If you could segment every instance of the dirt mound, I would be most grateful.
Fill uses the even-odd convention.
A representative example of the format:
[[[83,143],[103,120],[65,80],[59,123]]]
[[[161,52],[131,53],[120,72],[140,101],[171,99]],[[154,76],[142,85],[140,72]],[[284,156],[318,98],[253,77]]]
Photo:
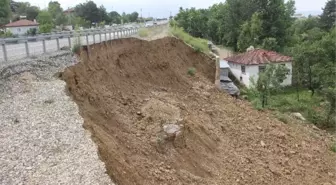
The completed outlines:
[[[92,132],[94,140],[98,144],[100,156],[106,165],[108,173],[115,182],[122,185],[140,184],[145,185],[172,184],[313,184],[334,183],[335,173],[334,163],[336,155],[329,150],[331,139],[325,132],[298,125],[287,125],[272,118],[266,113],[255,111],[245,102],[235,99],[214,89],[215,63],[206,56],[196,52],[177,39],[171,37],[148,42],[136,39],[125,39],[98,45],[93,45],[81,52],[81,62],[65,70],[63,77],[67,84],[69,91],[78,105],[85,122],[84,126]],[[197,71],[194,77],[187,74],[189,67],[195,67]]]

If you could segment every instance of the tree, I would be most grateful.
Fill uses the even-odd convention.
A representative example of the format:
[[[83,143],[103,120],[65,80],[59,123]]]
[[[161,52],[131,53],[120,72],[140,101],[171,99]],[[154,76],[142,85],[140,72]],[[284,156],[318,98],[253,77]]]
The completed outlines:
[[[40,10],[39,9],[39,8],[35,6],[31,6],[27,8],[26,11],[26,15],[28,20],[32,20],[36,19],[37,15],[38,15]]]
[[[57,1],[50,1],[48,5],[48,11],[52,17],[54,19],[55,19],[57,15],[62,14],[63,14],[63,9],[61,7],[60,3]]]
[[[96,4],[92,1],[88,1],[84,3],[82,3],[80,4],[75,7],[75,12],[77,16],[81,17],[90,22],[90,24],[95,23],[97,23],[101,21],[100,13],[98,8]]]
[[[106,24],[110,24],[111,20],[111,18],[109,17],[105,7],[102,5],[99,7],[99,11],[100,21],[103,22],[103,20]]]
[[[8,23],[11,15],[10,2],[9,0],[0,0],[0,25],[3,25]]]
[[[115,11],[113,11],[108,14],[110,18],[111,22],[111,23],[116,24],[120,24],[121,22],[121,17],[119,13]]]
[[[55,23],[57,25],[64,25],[68,23],[68,18],[63,14],[59,14],[56,16]]]
[[[30,3],[28,2],[18,2],[19,5],[16,10],[15,13],[19,15],[19,16],[22,15],[26,15],[27,10],[30,6]]]
[[[281,84],[286,78],[289,73],[289,69],[283,65],[268,64],[264,72],[260,73],[256,84],[253,84],[259,93],[261,102],[263,108],[268,104],[268,100],[272,91],[275,92],[279,91],[281,87]]]
[[[47,11],[43,10],[45,11],[40,11],[37,17],[37,21],[38,21],[40,25],[39,26],[39,31],[42,33],[47,33],[51,31],[53,27],[53,23],[51,14]]]
[[[323,30],[328,30],[332,28],[335,24],[336,18],[336,0],[329,0],[326,4],[324,8],[323,7],[323,12],[320,16],[321,20],[321,28],[325,29]]]
[[[134,12],[130,14],[129,19],[130,22],[136,22],[138,18],[139,14],[136,12]]]

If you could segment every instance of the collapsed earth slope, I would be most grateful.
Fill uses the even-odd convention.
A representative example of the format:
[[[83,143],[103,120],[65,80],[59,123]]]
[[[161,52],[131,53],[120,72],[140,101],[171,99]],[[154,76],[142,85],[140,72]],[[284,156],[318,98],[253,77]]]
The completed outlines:
[[[230,97],[214,88],[215,68],[214,62],[203,54],[196,52],[179,40],[169,37],[149,42],[132,38],[92,45],[80,52],[81,62],[65,70],[62,77],[67,83],[67,88],[78,105],[85,122],[84,126],[92,132],[93,138],[98,146],[101,159],[105,162],[108,174],[117,184],[124,185],[139,184],[143,185],[172,184],[287,184],[314,184],[335,183],[335,154],[329,150],[331,139],[326,133],[300,125],[287,125],[272,118],[267,113],[255,111],[245,102]],[[186,74],[190,67],[196,68],[195,76]],[[173,134],[166,129],[175,130]]]

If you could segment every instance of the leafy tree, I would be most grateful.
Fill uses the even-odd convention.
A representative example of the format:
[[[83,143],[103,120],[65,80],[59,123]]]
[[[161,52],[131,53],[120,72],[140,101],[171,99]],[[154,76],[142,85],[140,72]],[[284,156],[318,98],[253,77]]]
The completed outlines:
[[[115,11],[113,11],[108,14],[111,20],[111,23],[116,24],[120,24],[121,22],[121,17],[119,13]]]
[[[26,15],[27,10],[30,6],[30,3],[28,2],[18,2],[19,5],[16,10],[15,13],[19,15]]]
[[[63,14],[59,14],[56,16],[55,23],[57,25],[64,25],[68,23],[68,18]]]
[[[42,33],[47,33],[51,31],[53,27],[53,23],[51,14],[47,11],[43,10],[45,11],[40,11],[37,17],[37,21],[38,21],[40,25],[39,26],[39,31]]]
[[[260,98],[263,109],[268,103],[268,100],[272,91],[275,92],[279,91],[281,87],[281,83],[284,81],[289,73],[289,69],[282,65],[268,64],[264,72],[260,73],[256,84],[252,80],[254,88],[256,88],[260,95]]]
[[[99,7],[99,13],[100,19],[99,17],[100,21],[104,21],[105,23],[110,24],[111,20],[111,18],[109,17],[105,7],[102,5]]]
[[[81,17],[86,20],[90,22],[90,24],[95,23],[97,23],[101,21],[100,12],[96,4],[92,1],[88,1],[84,3],[82,3],[80,4],[75,7],[75,12],[77,16]]]
[[[134,12],[130,14],[129,19],[130,22],[136,22],[138,18],[139,15],[138,12]]]
[[[63,14],[63,9],[61,7],[60,3],[57,1],[50,1],[48,5],[48,11],[52,17],[53,19],[57,19],[56,18],[59,14]]]
[[[26,15],[28,20],[32,20],[36,19],[37,15],[38,15],[40,10],[39,9],[39,8],[35,6],[31,6],[27,8],[26,11]]]
[[[3,25],[8,23],[11,15],[10,2],[9,0],[0,0],[0,25]]]
[[[321,21],[321,28],[328,30],[332,28],[335,24],[336,18],[336,0],[329,0],[326,4],[323,10],[323,12],[321,16],[320,15]]]

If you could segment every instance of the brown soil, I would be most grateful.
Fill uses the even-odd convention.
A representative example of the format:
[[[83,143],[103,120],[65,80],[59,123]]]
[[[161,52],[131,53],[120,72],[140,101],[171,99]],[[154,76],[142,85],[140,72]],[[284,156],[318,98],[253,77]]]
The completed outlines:
[[[108,173],[115,182],[120,185],[197,184],[211,185],[218,184],[312,184],[335,184],[335,154],[330,149],[332,138],[326,132],[299,124],[285,124],[277,120],[270,114],[253,110],[248,103],[230,97],[214,88],[215,68],[214,62],[204,55],[197,53],[177,39],[165,38],[151,42],[135,39],[124,39],[116,42],[89,46],[90,58],[85,50],[81,52],[81,62],[65,70],[63,77],[71,94],[78,105],[81,113],[85,120],[85,127],[91,131],[99,149],[99,153],[107,168]],[[165,136],[162,127],[166,124],[181,125],[182,133],[172,139]],[[194,67],[198,70],[193,78],[186,73],[189,67]]]

